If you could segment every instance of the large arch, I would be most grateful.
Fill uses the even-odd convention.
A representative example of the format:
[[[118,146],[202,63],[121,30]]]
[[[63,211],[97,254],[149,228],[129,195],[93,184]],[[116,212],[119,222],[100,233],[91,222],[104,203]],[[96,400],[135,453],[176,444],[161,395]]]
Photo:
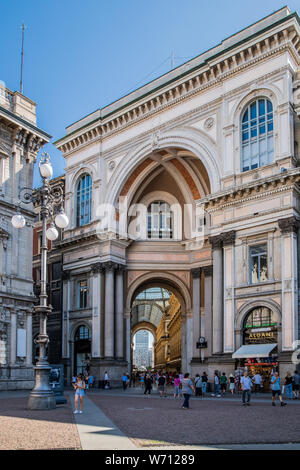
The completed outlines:
[[[211,139],[200,131],[191,127],[182,127],[163,132],[161,130],[157,142],[153,148],[153,136],[149,138],[131,152],[128,153],[122,162],[118,166],[112,177],[110,191],[107,193],[105,202],[115,206],[125,181],[129,178],[132,171],[137,165],[145,160],[155,151],[172,147],[180,148],[191,152],[201,160],[207,172],[212,193],[220,190],[220,182],[222,173],[221,162],[214,144]]]
[[[131,328],[131,337],[133,338],[136,333],[141,330],[146,330],[150,332],[153,336],[155,341],[156,335],[156,329],[154,325],[148,322],[142,322],[135,325]]]
[[[148,272],[140,276],[136,279],[133,282],[129,287],[127,292],[126,305],[126,311],[130,311],[133,301],[138,293],[147,288],[152,287],[159,286],[167,289],[174,293],[178,299],[181,304],[182,308],[182,313],[184,317],[187,313],[192,312],[192,300],[190,292],[188,288],[181,279],[180,279],[172,273],[159,271],[157,272]]]

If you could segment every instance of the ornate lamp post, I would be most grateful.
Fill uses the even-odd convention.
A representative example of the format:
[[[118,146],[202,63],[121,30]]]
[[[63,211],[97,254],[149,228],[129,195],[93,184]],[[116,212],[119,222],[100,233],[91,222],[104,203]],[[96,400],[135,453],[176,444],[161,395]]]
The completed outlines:
[[[51,188],[49,181],[53,175],[53,171],[48,154],[43,153],[40,159],[39,165],[39,169],[43,182],[42,187],[35,191],[30,188],[24,187],[20,189],[19,198],[19,207],[16,215],[13,216],[11,221],[13,226],[18,229],[25,227],[25,219],[21,213],[20,206],[21,202],[28,204],[31,203],[37,203],[41,206],[42,234],[41,261],[41,279],[40,302],[34,309],[36,314],[39,314],[40,322],[40,330],[36,342],[39,346],[39,357],[35,367],[35,385],[29,396],[28,409],[52,409],[56,407],[56,403],[54,394],[49,384],[49,373],[51,369],[47,360],[46,350],[49,340],[46,329],[47,321],[47,316],[51,311],[52,307],[48,305],[46,289],[47,277],[47,239],[54,241],[58,236],[58,232],[53,222],[60,228],[66,228],[69,222],[68,218],[63,211],[63,191],[61,187]],[[49,228],[47,230],[47,220],[51,220]]]

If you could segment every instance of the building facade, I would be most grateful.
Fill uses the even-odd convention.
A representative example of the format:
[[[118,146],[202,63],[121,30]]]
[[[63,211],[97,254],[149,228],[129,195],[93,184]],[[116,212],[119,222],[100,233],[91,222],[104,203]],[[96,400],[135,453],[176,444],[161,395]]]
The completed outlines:
[[[36,124],[36,103],[17,92],[12,92],[1,84],[0,89],[0,237],[0,384],[0,390],[23,389],[31,389],[34,384],[34,377],[32,365],[32,317],[35,298],[33,291],[32,270],[32,233],[34,221],[33,207],[28,204],[21,204],[21,211],[26,220],[26,226],[20,230],[15,229],[11,223],[11,217],[17,213],[20,189],[25,187],[32,188],[34,163],[38,152],[42,145],[50,140],[50,136],[38,128]]]
[[[181,350],[180,355],[181,369],[192,373],[219,370],[229,373],[241,367],[265,367],[268,375],[270,367],[278,367],[281,375],[294,368],[293,355],[299,336],[298,294],[299,272],[298,254],[299,196],[300,31],[298,15],[283,8],[223,41],[215,47],[106,107],[67,127],[65,136],[56,142],[66,161],[66,211],[71,221],[60,245],[63,253],[64,288],[62,351],[69,379],[74,369],[76,337],[80,328],[86,328],[86,350],[94,376],[101,378],[108,368],[112,381],[120,378],[124,366],[131,367],[132,334],[137,330],[132,310],[136,298],[145,289],[159,287],[173,293],[180,303]],[[157,331],[147,316],[148,329]]]

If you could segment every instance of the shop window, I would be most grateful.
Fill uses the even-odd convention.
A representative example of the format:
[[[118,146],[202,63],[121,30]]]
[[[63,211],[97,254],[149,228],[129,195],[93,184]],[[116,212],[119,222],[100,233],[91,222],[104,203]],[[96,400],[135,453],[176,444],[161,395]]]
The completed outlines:
[[[250,284],[254,284],[267,281],[268,279],[267,256],[267,244],[257,245],[250,247]]]
[[[78,292],[79,308],[86,308],[87,306],[87,281],[85,280],[78,282]]]
[[[273,118],[273,107],[271,102],[267,99],[262,98],[250,103],[247,107],[242,116],[241,131],[242,157],[242,171],[246,171],[266,165],[272,162],[274,158]]]
[[[148,207],[147,211],[148,225],[148,238],[152,238],[157,239],[173,238],[173,215],[169,204],[163,201],[153,201]]]

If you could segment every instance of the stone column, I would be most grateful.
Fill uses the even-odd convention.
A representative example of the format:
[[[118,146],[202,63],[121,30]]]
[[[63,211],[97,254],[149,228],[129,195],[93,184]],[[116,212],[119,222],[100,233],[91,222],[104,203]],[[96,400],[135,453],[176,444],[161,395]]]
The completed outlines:
[[[181,332],[182,336],[181,347],[181,372],[184,373],[187,371],[187,352],[186,333],[186,316],[182,317],[182,325]]]
[[[32,314],[31,312],[27,312],[26,321],[26,366],[28,367],[32,367]]]
[[[15,311],[11,310],[10,315],[10,365],[13,366],[16,364],[17,342],[17,314]]]
[[[124,266],[119,265],[118,270],[116,274],[116,337],[115,335],[116,343],[116,359],[124,359],[124,340],[123,342],[124,334],[123,328],[124,324]]]
[[[186,315],[186,372],[192,373],[191,372],[191,364],[193,353],[193,343],[192,345],[193,339],[193,312],[187,312]]]
[[[211,237],[209,240],[212,245],[213,253],[212,258],[213,256],[213,318],[212,322],[213,326],[213,354],[222,353],[223,349],[223,263],[222,240],[222,235],[219,235]]]
[[[282,234],[282,242],[281,246],[282,252],[282,333],[282,351],[294,350],[294,341],[298,340],[298,283],[297,250],[297,233],[300,225],[300,221],[294,217],[288,217],[288,218],[277,220]]]
[[[193,347],[192,352],[193,358],[199,358],[200,354],[199,349],[197,349],[196,344],[198,342],[200,334],[200,288],[201,268],[196,268],[191,270],[193,281],[193,337],[192,342],[193,340]]]
[[[92,357],[100,357],[101,343],[101,329],[100,325],[101,305],[101,274],[103,270],[101,263],[95,263],[92,267]]]
[[[115,330],[114,326],[115,318],[115,309],[114,302],[115,298],[114,291],[114,276],[115,264],[109,262],[105,264],[105,346],[105,359],[114,359],[114,334]]]
[[[212,324],[212,286],[213,266],[206,266],[202,268],[204,273],[204,319],[202,331],[203,336],[205,336],[207,343],[207,348],[205,352],[209,357],[212,353],[212,341],[213,337]]]
[[[130,311],[128,311],[124,313],[124,314],[126,329],[126,360],[128,364],[128,372],[131,373],[131,365],[132,367],[131,358],[131,334]]]
[[[234,352],[235,343],[234,338],[234,327],[235,305],[235,294],[234,290],[235,284],[235,251],[234,247],[235,239],[235,231],[231,231],[223,234],[223,253],[224,257],[223,262],[224,284],[224,317],[223,321],[224,329],[224,336],[223,353],[230,353]]]

